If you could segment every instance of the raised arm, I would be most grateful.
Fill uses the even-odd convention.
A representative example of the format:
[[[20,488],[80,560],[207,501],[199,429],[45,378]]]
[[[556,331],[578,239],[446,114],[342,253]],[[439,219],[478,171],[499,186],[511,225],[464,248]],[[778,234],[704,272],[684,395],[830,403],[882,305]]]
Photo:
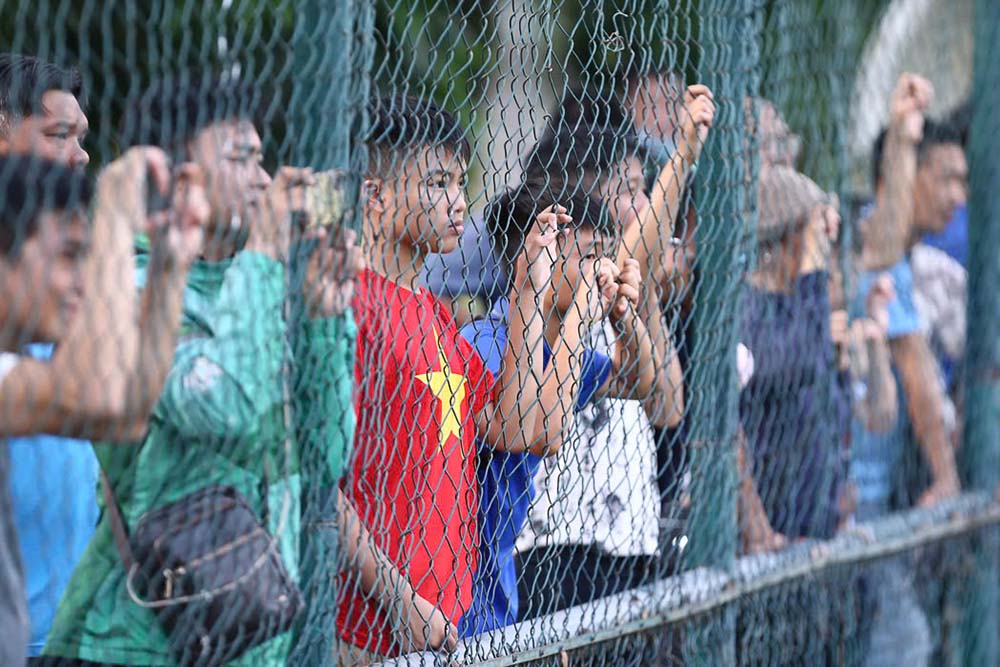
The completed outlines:
[[[712,92],[704,85],[692,85],[686,90],[681,134],[682,140],[670,161],[662,168],[650,193],[650,202],[648,207],[640,213],[639,223],[628,228],[618,258],[618,266],[624,266],[624,260],[629,257],[636,259],[650,284],[661,282],[664,276],[663,258],[668,249],[667,243],[673,235],[673,222],[681,200],[690,170],[697,161],[714,119],[715,107]]]
[[[155,413],[156,418],[167,419],[183,437],[221,439],[233,436],[253,437],[262,422],[260,417],[283,401],[280,379],[286,336],[283,314],[286,292],[284,259],[288,252],[290,211],[303,209],[305,197],[305,186],[312,182],[309,171],[284,167],[272,183],[268,210],[252,221],[246,248],[235,256],[226,272],[214,305],[202,323],[208,334],[180,343]]]
[[[639,318],[648,330],[657,364],[654,368],[656,374],[654,389],[644,400],[644,408],[653,426],[672,428],[679,424],[685,409],[683,370],[668,327],[660,307],[660,284],[648,286],[641,296]]]
[[[899,80],[890,100],[890,120],[884,143],[880,167],[881,185],[877,188],[875,208],[865,227],[862,266],[870,271],[887,269],[902,259],[911,236],[914,207],[913,192],[917,170],[917,147],[922,137],[925,111],[933,97],[933,88],[929,81],[917,75],[904,73]]]
[[[166,189],[166,174],[156,164],[165,164],[165,155],[152,149],[133,149],[107,167],[99,177],[91,233],[91,249],[83,268],[84,302],[50,362],[24,359],[5,377],[0,394],[0,434],[12,436],[46,433],[85,437],[126,415],[129,384],[137,363],[139,342],[133,238],[145,217],[144,193],[148,169],[162,177],[161,188]]]
[[[625,259],[624,268],[616,275],[617,268],[607,260],[613,272],[606,272],[603,268],[598,277],[599,284],[603,292],[608,286],[612,290],[609,301],[608,316],[618,335],[612,357],[612,372],[606,384],[601,390],[602,394],[627,399],[646,400],[650,398],[656,385],[657,370],[662,367],[662,362],[644,323],[638,315],[638,304],[640,289],[640,269],[637,259]]]
[[[888,432],[898,419],[898,400],[897,383],[892,370],[892,360],[886,335],[889,321],[888,303],[896,297],[891,277],[886,273],[876,280],[866,299],[867,317],[855,321],[857,344],[864,347],[864,355],[867,362],[865,370],[866,395],[859,405],[861,416],[869,431],[879,433]]]
[[[150,260],[141,300],[139,354],[135,371],[129,380],[125,413],[122,418],[102,429],[94,437],[113,440],[136,441],[142,437],[149,416],[153,411],[173,362],[176,347],[188,269],[201,251],[205,226],[210,212],[201,169],[192,163],[184,163],[176,171],[172,206],[170,210],[152,215],[147,220],[146,232],[150,242]]]
[[[550,288],[555,245],[560,233],[559,228],[573,220],[562,206],[554,205],[542,212],[526,238],[524,250],[518,258],[514,287],[511,293],[508,320],[508,337],[498,380],[499,388],[490,407],[476,418],[479,436],[498,451],[523,452],[534,444],[529,440],[535,433],[535,424],[540,412],[540,386],[544,371],[544,357],[543,348],[545,320],[542,307]]]

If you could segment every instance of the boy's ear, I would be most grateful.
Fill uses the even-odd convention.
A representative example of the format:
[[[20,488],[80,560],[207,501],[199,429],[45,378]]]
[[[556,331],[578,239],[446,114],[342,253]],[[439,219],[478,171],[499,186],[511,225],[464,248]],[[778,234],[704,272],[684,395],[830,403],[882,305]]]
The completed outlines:
[[[366,178],[363,183],[362,196],[365,208],[373,211],[380,212],[384,212],[384,204],[382,194],[382,183],[381,179],[373,178]]]

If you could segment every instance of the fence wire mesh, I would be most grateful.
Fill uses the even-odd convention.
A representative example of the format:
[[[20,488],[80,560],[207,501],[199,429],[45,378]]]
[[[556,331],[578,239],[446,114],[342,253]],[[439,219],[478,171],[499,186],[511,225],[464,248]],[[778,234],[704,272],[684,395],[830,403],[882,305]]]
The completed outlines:
[[[998,664],[1000,660],[1000,326],[997,156],[1000,10],[991,0],[601,0],[473,0],[121,1],[0,0],[0,450],[0,665],[251,665],[491,664],[498,665]]]

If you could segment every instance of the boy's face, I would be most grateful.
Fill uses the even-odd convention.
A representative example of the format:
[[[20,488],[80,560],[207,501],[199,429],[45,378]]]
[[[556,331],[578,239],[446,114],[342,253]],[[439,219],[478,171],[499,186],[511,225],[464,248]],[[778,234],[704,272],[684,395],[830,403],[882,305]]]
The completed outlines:
[[[51,89],[42,95],[42,113],[28,116],[13,123],[6,135],[0,138],[0,152],[15,154],[31,154],[52,161],[75,167],[83,167],[89,163],[89,156],[81,145],[89,129],[89,124],[76,98],[68,92]]]
[[[588,227],[580,227],[569,233],[559,241],[559,254],[553,267],[552,284],[555,291],[555,307],[563,313],[573,307],[576,295],[590,276],[594,275],[594,271],[584,272],[584,268],[588,263],[594,267],[602,256],[606,256],[613,248],[614,242],[609,236]],[[586,288],[590,290],[594,286],[587,283]]]
[[[396,169],[395,175],[379,182],[378,203],[381,218],[379,226],[388,236],[387,240],[404,244],[417,250],[422,254],[451,252],[456,249],[463,229],[467,205],[465,196],[466,162],[450,150],[428,147],[407,158]]]
[[[608,204],[610,213],[614,220],[624,228],[634,223],[649,204],[649,199],[645,189],[645,179],[642,162],[635,155],[617,165],[598,180],[599,194]]]
[[[68,214],[58,211],[48,211],[41,214],[35,234],[22,245],[20,255],[14,260],[0,259],[0,293],[7,310],[4,318],[17,329],[17,336],[29,342],[58,342],[65,333],[71,320],[80,306],[83,294],[82,269],[88,246],[88,228],[83,212]]]
[[[251,122],[233,120],[214,124],[202,129],[191,143],[190,149],[192,160],[201,167],[206,179],[206,189],[211,210],[210,223],[206,231],[210,238],[217,239],[222,235],[232,234],[247,225],[258,216],[266,213],[266,195],[272,179],[262,165],[262,144],[260,136]]]
[[[952,218],[957,207],[966,202],[966,192],[968,173],[966,158],[961,146],[957,144],[941,144],[928,147],[920,162],[914,189],[914,213],[917,230],[921,232],[942,232]]]

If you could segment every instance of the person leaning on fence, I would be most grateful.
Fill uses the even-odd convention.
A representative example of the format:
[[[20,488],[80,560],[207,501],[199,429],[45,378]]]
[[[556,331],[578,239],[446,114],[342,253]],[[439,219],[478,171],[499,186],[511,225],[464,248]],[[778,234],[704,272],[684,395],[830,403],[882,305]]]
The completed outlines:
[[[741,474],[740,517],[745,550],[751,552],[783,546],[787,538],[831,538],[840,523],[839,496],[844,487],[847,460],[844,444],[850,401],[836,381],[837,368],[831,336],[828,268],[832,258],[830,243],[839,225],[839,216],[824,192],[808,178],[785,166],[772,166],[762,173],[759,187],[758,264],[747,287],[742,340],[754,357],[754,373],[740,395],[741,434],[745,437],[739,452]]]
[[[714,115],[714,103],[707,87],[691,86],[686,93],[682,123],[683,143],[660,172],[650,194],[646,194],[642,170],[644,153],[631,130],[631,122],[625,113],[608,104],[608,118],[571,98],[566,101],[551,130],[530,154],[527,172],[568,179],[571,185],[595,192],[604,201],[623,234],[614,261],[622,267],[628,259],[636,261],[644,278],[639,310],[661,362],[655,370],[655,390],[598,397],[574,416],[560,454],[545,461],[536,478],[537,494],[530,511],[530,519],[518,542],[520,618],[527,619],[637,586],[655,569],[658,552],[660,507],[657,477],[657,449],[653,426],[676,426],[684,409],[681,371],[666,324],[661,317],[659,286],[665,282],[666,261],[664,247],[673,235],[673,221],[689,169],[697,159]],[[594,349],[609,356],[618,333],[605,321],[589,332]],[[588,482],[577,482],[582,474]]]
[[[148,337],[157,328],[176,319],[178,309],[158,295],[176,294],[182,286],[190,258],[188,242],[200,238],[203,219],[197,202],[204,202],[204,194],[193,171],[184,175],[185,197],[176,199],[176,215],[147,217],[142,199],[148,169],[157,175],[157,185],[165,185],[164,156],[150,151],[131,151],[104,170],[99,178],[92,225],[88,226],[85,211],[90,202],[90,188],[80,172],[29,156],[0,158],[0,180],[3,184],[3,316],[5,329],[3,381],[0,385],[0,433],[4,436],[46,433],[118,438],[145,419],[149,396],[155,396],[163,367],[169,365],[170,358],[153,358]],[[132,292],[121,290],[134,282],[131,240],[136,229],[157,232],[156,252],[164,261],[153,273],[139,313]],[[16,356],[16,349],[26,341],[45,341],[59,344],[49,362]],[[26,645],[20,641],[4,642],[3,649],[16,654],[6,664],[23,663]],[[5,587],[4,604],[23,603],[24,590]],[[5,547],[17,547],[8,512],[4,511]],[[18,628],[13,618],[3,624],[5,632]],[[4,575],[16,561],[5,560]],[[7,487],[4,479],[3,488],[5,511]]]
[[[89,442],[43,434],[10,440],[10,493],[24,565],[31,629],[28,657],[40,654],[59,600],[75,564],[93,533],[99,515],[93,494],[98,480],[98,463]],[[0,154],[33,154],[73,167],[84,167],[90,157],[81,145],[88,129],[81,78],[78,71],[64,68],[29,56],[0,53]],[[53,345],[49,342],[33,344],[25,348],[25,353],[37,359],[51,359]]]
[[[542,371],[542,321],[530,289],[515,293],[510,306],[509,343],[499,379],[494,380],[440,301],[417,284],[426,254],[453,250],[463,229],[466,204],[464,192],[469,146],[454,116],[428,101],[398,96],[377,101],[371,113],[374,120],[368,139],[370,161],[363,191],[366,269],[359,277],[354,307],[359,327],[356,369],[358,426],[355,455],[345,489],[374,538],[405,574],[418,593],[432,602],[455,626],[471,603],[473,575],[477,562],[475,437],[502,451],[523,452],[534,429]],[[337,623],[342,662],[362,661],[415,648],[391,638],[389,618],[352,587],[341,600]],[[408,604],[406,591],[401,591],[400,604]]]
[[[934,92],[929,82],[919,76],[903,74],[890,101],[890,124],[880,137],[872,154],[876,195],[875,206],[861,224],[863,247],[860,262],[861,269],[854,296],[853,312],[859,312],[871,286],[881,273],[888,272],[894,280],[896,297],[889,305],[888,335],[893,362],[902,389],[900,398],[905,406],[895,437],[901,443],[907,420],[912,424],[913,436],[931,471],[931,483],[918,498],[919,505],[928,505],[957,494],[960,490],[954,451],[946,431],[945,408],[947,401],[944,386],[916,306],[914,277],[910,262],[912,250],[923,234],[943,229],[966,198],[967,165],[958,133],[947,126],[925,121],[924,113]],[[884,454],[886,479],[903,455],[899,445],[893,455]]]
[[[514,275],[511,290],[532,289],[541,304],[545,335],[543,346],[546,372],[542,384],[541,411],[529,449],[523,453],[499,452],[482,446],[477,471],[480,492],[479,523],[479,561],[474,580],[472,607],[461,618],[460,635],[470,636],[508,625],[517,620],[518,598],[513,546],[525,523],[534,492],[533,479],[544,457],[557,454],[573,411],[587,404],[595,395],[613,395],[627,390],[645,394],[653,389],[658,361],[649,335],[637,314],[640,279],[637,262],[629,259],[623,271],[610,259],[621,232],[602,201],[580,190],[569,191],[555,178],[528,181],[516,190],[508,190],[491,203],[485,217],[495,247],[504,249],[501,262],[507,275]],[[499,375],[507,344],[507,300],[501,298],[490,317],[465,326],[461,332],[479,352],[491,372]],[[608,316],[622,333],[612,357],[582,347],[580,334]]]
[[[174,321],[181,320],[181,335],[173,365],[160,376],[166,381],[146,429],[132,431],[133,446],[98,446],[98,455],[127,528],[136,530],[142,515],[219,483],[239,491],[256,513],[267,507],[265,530],[273,533],[284,569],[295,578],[300,544],[299,472],[287,453],[282,385],[284,269],[291,201],[300,199],[307,173],[284,168],[274,183],[260,165],[261,142],[253,123],[249,92],[229,82],[193,78],[186,81],[164,80],[134,101],[126,125],[126,137],[136,143],[159,143],[188,164],[174,170],[174,182],[182,185],[185,169],[191,166],[207,177],[207,235],[204,245],[198,244],[187,284],[179,290],[155,292],[183,307],[183,317],[159,318],[154,358],[171,360],[176,339],[170,332]],[[298,443],[301,451],[321,449],[327,458],[322,483],[336,486],[351,426],[350,377],[354,332],[347,309],[354,252],[347,237],[345,246],[322,245],[310,256],[303,288],[307,313],[295,342],[296,364],[296,411],[329,415],[328,420],[307,419],[314,442]],[[178,658],[171,646],[180,638],[162,628],[151,610],[137,603],[125,589],[126,569],[106,511],[59,608],[44,654],[78,664],[82,661],[124,664],[174,664]],[[285,664],[292,636],[287,632],[242,654],[238,663]],[[139,278],[151,285],[162,263],[156,240],[138,239]],[[308,606],[333,602],[307,599],[311,588],[303,581]],[[206,618],[207,632],[222,619]],[[345,273],[319,269],[339,265]],[[350,515],[348,506],[337,517]]]

